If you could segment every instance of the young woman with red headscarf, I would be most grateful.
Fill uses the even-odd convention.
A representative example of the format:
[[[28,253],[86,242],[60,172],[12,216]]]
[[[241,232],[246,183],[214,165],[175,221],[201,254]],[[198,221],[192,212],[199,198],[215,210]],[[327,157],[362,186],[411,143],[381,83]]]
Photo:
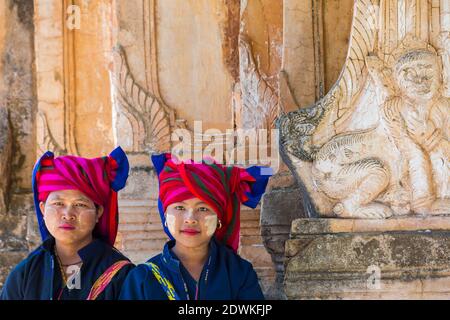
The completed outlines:
[[[117,192],[124,187],[128,176],[129,167],[127,157],[119,146],[109,156],[92,159],[70,156],[55,157],[51,152],[45,153],[35,165],[32,178],[35,208],[40,231],[43,243],[15,268],[10,274],[3,288],[0,299],[7,300],[74,300],[117,299],[123,282],[130,270],[134,267],[129,260],[113,247],[117,233],[118,217]]]
[[[162,253],[150,259],[147,263],[137,266],[128,276],[123,286],[120,299],[129,300],[151,300],[155,299],[186,300],[202,300],[206,299],[223,300],[260,299],[264,298],[252,265],[237,254],[240,232],[240,204],[255,208],[259,202],[268,183],[270,168],[254,167],[246,169],[222,166],[211,159],[205,160],[200,163],[178,161],[169,154],[163,154],[152,157],[159,181],[159,210],[165,232],[171,239],[165,246]]]

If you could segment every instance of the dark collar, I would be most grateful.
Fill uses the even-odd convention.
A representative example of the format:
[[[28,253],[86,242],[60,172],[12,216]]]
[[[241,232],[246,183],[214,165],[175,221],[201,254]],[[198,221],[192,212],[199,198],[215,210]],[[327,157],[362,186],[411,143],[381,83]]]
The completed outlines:
[[[169,240],[164,246],[161,259],[162,263],[168,268],[173,271],[179,271],[179,266],[180,262],[176,256],[176,255],[171,253],[171,249],[173,248],[175,244],[175,240]]]
[[[176,241],[174,240],[169,240],[165,245],[163,250],[161,259],[163,264],[167,267],[173,271],[180,272],[180,262],[178,258],[171,250],[175,245]],[[208,263],[208,260],[211,259],[211,266],[213,265],[216,259],[218,243],[214,236],[209,243],[209,254],[208,259],[206,263]]]
[[[93,241],[78,251],[78,255],[79,255],[83,262],[87,262],[93,258],[98,257],[107,249],[108,245],[101,240],[93,238]],[[52,236],[45,240],[41,246],[43,249],[53,255],[54,252],[55,240]]]

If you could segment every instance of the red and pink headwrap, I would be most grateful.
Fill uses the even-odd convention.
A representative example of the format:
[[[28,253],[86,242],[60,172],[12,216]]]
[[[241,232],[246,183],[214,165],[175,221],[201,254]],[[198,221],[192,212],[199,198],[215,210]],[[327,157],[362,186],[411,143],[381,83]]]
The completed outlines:
[[[90,159],[72,156],[63,156],[55,158],[53,153],[47,152],[38,160],[33,171],[33,189],[38,220],[42,237],[44,241],[49,234],[42,217],[39,206],[40,200],[45,202],[51,192],[62,190],[78,190],[82,192],[96,204],[104,208],[104,212],[94,230],[94,235],[113,245],[117,234],[118,222],[118,209],[117,192],[124,187],[128,176],[129,166],[127,158],[123,150],[119,146],[108,156],[98,158]]]
[[[270,174],[261,174],[261,167],[242,168],[222,165],[212,161],[197,163],[192,161],[186,162],[175,161],[170,154],[164,154],[151,157],[157,171],[160,185],[159,196],[160,213],[163,224],[165,220],[164,213],[170,204],[193,198],[199,198],[213,208],[222,224],[222,228],[216,230],[215,237],[221,242],[230,246],[233,250],[237,251],[239,243],[240,229],[240,209],[241,203],[255,209],[266,188]],[[169,231],[165,228],[166,233],[171,236]]]

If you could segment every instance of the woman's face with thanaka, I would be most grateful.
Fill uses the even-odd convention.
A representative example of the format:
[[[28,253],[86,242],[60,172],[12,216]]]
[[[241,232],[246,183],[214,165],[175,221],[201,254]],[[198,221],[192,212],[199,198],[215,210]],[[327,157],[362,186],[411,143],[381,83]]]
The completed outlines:
[[[217,227],[218,221],[217,215],[210,206],[197,197],[183,201],[174,203],[167,207],[165,215],[168,229],[176,241],[184,246],[193,248],[208,244]]]
[[[103,208],[95,206],[94,202],[80,191],[76,190],[63,190],[50,193],[46,201],[40,203],[40,207],[44,220],[46,226],[50,234],[59,242],[67,244],[75,244],[84,242],[92,237],[92,233],[98,220],[103,213]]]

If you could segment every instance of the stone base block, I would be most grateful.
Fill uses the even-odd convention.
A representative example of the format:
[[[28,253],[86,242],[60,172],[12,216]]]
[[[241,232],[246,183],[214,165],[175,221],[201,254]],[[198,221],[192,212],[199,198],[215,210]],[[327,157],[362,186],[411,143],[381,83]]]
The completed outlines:
[[[286,243],[286,258],[284,283],[286,296],[291,299],[450,299],[450,217],[404,217],[384,220],[294,219],[291,230],[291,237]]]

